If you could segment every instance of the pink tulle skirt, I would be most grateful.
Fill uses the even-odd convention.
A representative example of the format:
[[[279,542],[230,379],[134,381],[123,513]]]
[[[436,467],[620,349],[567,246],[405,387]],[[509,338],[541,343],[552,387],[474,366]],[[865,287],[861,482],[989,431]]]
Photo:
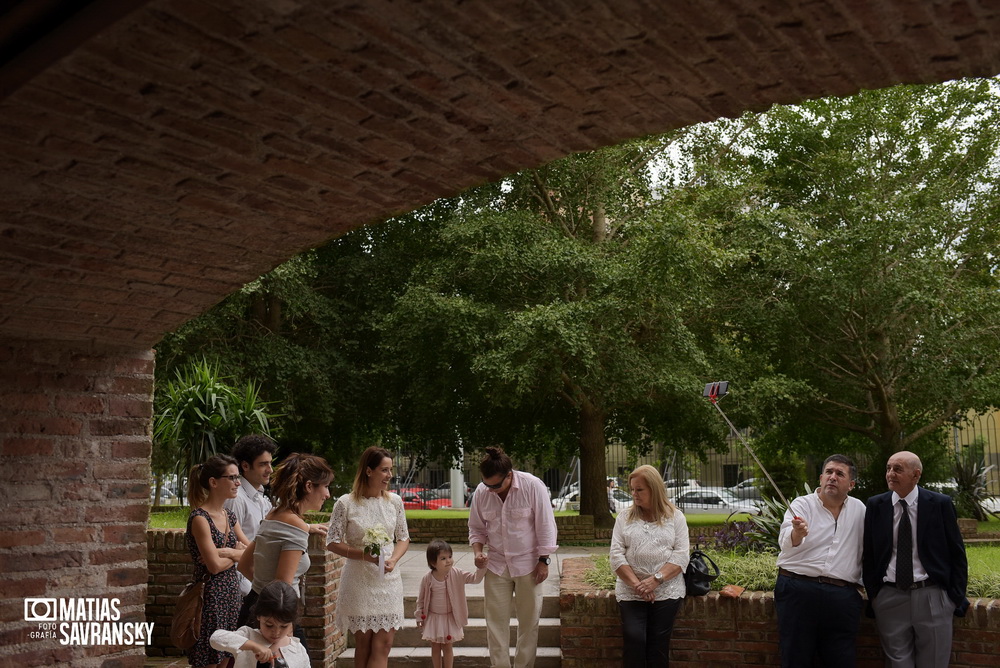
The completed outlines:
[[[456,623],[452,614],[448,613],[442,614],[438,613],[428,612],[426,617],[423,621],[422,634],[422,639],[426,641],[438,643],[450,643],[462,640],[464,636],[464,630]]]

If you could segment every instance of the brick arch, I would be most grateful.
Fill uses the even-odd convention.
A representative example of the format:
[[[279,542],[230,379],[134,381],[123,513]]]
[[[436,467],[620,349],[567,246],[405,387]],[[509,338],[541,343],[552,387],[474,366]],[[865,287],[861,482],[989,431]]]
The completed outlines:
[[[780,103],[907,82],[930,82],[1000,73],[1000,11],[971,0],[795,3],[688,0],[665,9],[647,0],[525,0],[393,2],[389,0],[129,0],[124,15],[120,3],[97,0],[33,33],[33,42],[2,50],[0,111],[0,455],[5,483],[0,491],[0,581],[3,585],[0,655],[27,661],[99,665],[110,656],[138,666],[140,652],[115,649],[99,655],[24,638],[21,603],[24,596],[119,596],[129,615],[139,618],[145,593],[145,523],[153,360],[149,350],[161,336],[299,251],[355,228],[513,171],[620,140]],[[12,13],[0,19],[0,46],[9,47],[18,27]]]

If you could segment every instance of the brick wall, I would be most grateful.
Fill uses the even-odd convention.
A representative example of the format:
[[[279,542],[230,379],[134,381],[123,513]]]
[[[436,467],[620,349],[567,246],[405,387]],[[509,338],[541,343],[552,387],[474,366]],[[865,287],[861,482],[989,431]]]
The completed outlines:
[[[687,599],[675,625],[671,645],[671,665],[677,668],[729,668],[733,665],[769,667],[779,665],[778,637],[772,592],[746,592],[738,599],[726,599],[713,592],[706,596]],[[619,668],[622,660],[621,622],[617,605],[612,591],[596,591],[582,579],[592,562],[588,557],[564,560],[560,588],[562,668]],[[997,666],[1000,641],[1000,601],[989,599],[973,599],[967,617],[956,620],[951,664],[952,668]],[[858,642],[858,668],[882,668],[884,662],[874,622],[863,616]]]
[[[150,351],[103,350],[8,340],[0,342],[0,471],[0,585],[0,639],[5,665],[27,666],[65,664],[77,667],[102,666],[113,659],[122,668],[142,665],[143,648],[63,646],[58,639],[33,639],[28,634],[38,626],[24,621],[24,598],[119,598],[122,621],[143,621],[146,596],[146,529],[148,498],[153,357]]]
[[[359,226],[567,154],[771,105],[889,85],[995,75],[1000,69],[1000,10],[991,2],[738,2],[719,0],[685,2],[683,11],[666,12],[649,0],[523,0],[398,2],[394,0],[211,0],[131,0],[138,9],[81,44],[0,102],[5,197],[0,197],[5,258],[0,271],[0,330],[12,336],[129,342],[146,346],[294,254]],[[43,53],[66,49],[63,27],[35,48]],[[65,27],[85,30],[94,17],[81,12]],[[16,36],[16,17],[10,12],[3,27]]]
[[[146,532],[148,548],[149,576],[148,596],[145,608],[146,619],[155,623],[153,643],[148,650],[149,656],[180,656],[184,653],[172,645],[169,638],[170,621],[176,597],[191,578],[193,571],[192,559],[184,541],[185,531],[180,529],[163,530],[157,529]],[[305,575],[305,614],[301,621],[307,637],[312,665],[318,667],[332,666],[335,658],[345,647],[346,640],[332,622],[334,615],[343,559],[326,550],[322,536],[312,535],[309,544],[310,568]]]

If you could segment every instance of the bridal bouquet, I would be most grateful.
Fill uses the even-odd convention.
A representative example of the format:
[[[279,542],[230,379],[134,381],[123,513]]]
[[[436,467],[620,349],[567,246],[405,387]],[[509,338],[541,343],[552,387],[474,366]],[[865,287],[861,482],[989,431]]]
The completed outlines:
[[[367,555],[377,556],[379,559],[379,565],[380,571],[384,576],[385,570],[384,562],[386,557],[382,552],[382,548],[387,545],[391,544],[391,539],[383,525],[378,524],[371,527],[366,530],[363,538],[364,552]]]

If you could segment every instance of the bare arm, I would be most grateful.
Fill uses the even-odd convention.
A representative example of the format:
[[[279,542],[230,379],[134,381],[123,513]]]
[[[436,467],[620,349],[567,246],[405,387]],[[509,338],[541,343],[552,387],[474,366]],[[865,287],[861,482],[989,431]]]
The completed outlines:
[[[197,545],[201,560],[211,574],[215,574],[223,571],[233,566],[239,560],[220,555],[220,549],[216,547],[211,536],[211,531],[207,520],[201,516],[194,516],[191,522],[191,531]],[[227,549],[227,554],[233,552]]]
[[[255,541],[249,544],[245,550],[238,563],[237,570],[246,578],[252,582],[253,581],[254,565],[254,559]]]

